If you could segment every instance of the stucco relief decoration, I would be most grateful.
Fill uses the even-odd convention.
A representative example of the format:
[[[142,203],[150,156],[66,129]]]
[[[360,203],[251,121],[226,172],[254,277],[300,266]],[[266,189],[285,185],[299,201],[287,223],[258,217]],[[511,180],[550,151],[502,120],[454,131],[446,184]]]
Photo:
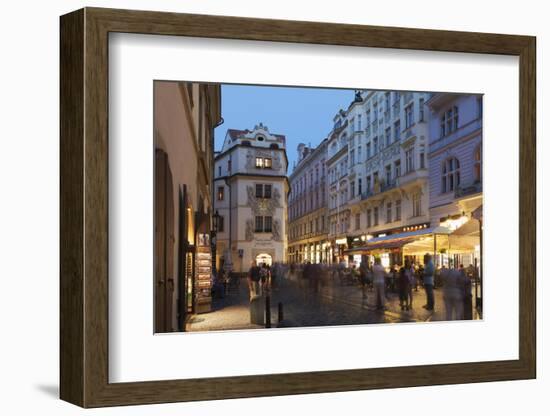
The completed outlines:
[[[248,241],[252,241],[254,238],[254,221],[251,219],[247,219],[246,223],[245,232],[245,240]]]
[[[282,241],[281,230],[281,225],[279,220],[275,219],[273,222],[272,229],[272,239],[275,241]]]

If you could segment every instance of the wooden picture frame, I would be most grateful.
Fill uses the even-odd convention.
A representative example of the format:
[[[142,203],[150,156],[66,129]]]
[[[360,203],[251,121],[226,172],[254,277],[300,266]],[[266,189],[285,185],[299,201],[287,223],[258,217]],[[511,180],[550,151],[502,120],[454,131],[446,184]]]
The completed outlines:
[[[61,110],[60,131],[61,148],[60,339],[60,395],[62,399],[83,407],[92,407],[342,391],[536,378],[536,157],[535,128],[536,94],[535,85],[536,41],[534,37],[524,36],[336,24],[92,8],[86,8],[62,16],[60,20]],[[519,56],[520,182],[519,239],[519,359],[514,360],[297,373],[122,383],[110,383],[108,377],[108,53],[108,35],[113,32],[336,45],[508,55]]]

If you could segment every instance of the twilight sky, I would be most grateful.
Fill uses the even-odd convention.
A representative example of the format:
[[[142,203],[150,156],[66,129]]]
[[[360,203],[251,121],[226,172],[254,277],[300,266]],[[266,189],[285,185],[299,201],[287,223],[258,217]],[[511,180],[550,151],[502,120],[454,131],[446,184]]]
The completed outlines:
[[[215,147],[217,151],[221,149],[227,129],[251,129],[260,122],[267,126],[270,132],[285,135],[287,139],[286,147],[289,164],[288,173],[291,173],[293,164],[297,157],[296,150],[298,143],[302,142],[308,145],[316,146],[332,130],[332,120],[337,111],[341,108],[346,109],[354,98],[354,90],[317,88],[277,87],[237,85],[229,85],[223,84],[221,88],[222,104],[222,116],[225,122],[215,130]]]

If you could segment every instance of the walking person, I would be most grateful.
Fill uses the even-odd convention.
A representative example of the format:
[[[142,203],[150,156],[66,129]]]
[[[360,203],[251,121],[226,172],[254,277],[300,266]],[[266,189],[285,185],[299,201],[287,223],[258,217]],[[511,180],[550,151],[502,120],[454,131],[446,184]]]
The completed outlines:
[[[401,310],[409,310],[410,308],[409,302],[408,295],[410,288],[410,284],[409,277],[407,273],[407,269],[408,263],[406,266],[399,269],[398,275],[398,284],[397,282],[398,287],[400,304]]]
[[[373,282],[375,290],[376,302],[376,310],[385,310],[385,270],[381,263],[381,259],[378,257],[375,258],[375,263],[373,267]]]
[[[425,264],[423,278],[423,283],[426,294],[427,303],[423,307],[430,311],[434,311],[434,294],[433,290],[434,286],[434,278],[435,270],[431,255],[426,253],[424,260]]]
[[[472,283],[471,274],[467,272],[464,268],[461,263],[460,269],[464,283],[464,320],[473,320],[473,311],[472,290]]]
[[[249,294],[250,299],[256,296],[259,296],[260,292],[260,279],[261,281],[260,273],[260,269],[257,265],[256,262],[252,261],[251,266],[248,273],[247,280],[248,280]]]
[[[404,272],[409,282],[407,289],[407,310],[412,309],[413,303],[413,287],[415,286],[416,282],[415,270],[413,266],[409,260],[405,260]]]
[[[362,293],[362,305],[366,304],[367,300],[367,295],[368,273],[368,268],[367,263],[366,261],[362,261],[359,268],[359,274],[360,282]]]
[[[443,286],[445,307],[446,311],[446,320],[460,320],[464,319],[464,296],[465,280],[461,271],[456,268],[451,269],[445,269],[441,275]]]

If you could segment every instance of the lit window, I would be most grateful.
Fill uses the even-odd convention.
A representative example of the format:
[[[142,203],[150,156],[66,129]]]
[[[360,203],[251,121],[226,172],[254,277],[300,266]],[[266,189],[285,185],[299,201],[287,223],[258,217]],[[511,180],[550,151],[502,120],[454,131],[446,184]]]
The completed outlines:
[[[224,200],[224,187],[222,186],[220,187],[218,187],[217,198],[220,201]]]
[[[260,157],[256,157],[256,168],[263,168],[264,166],[264,159]]]
[[[272,168],[272,159],[270,158],[264,158],[264,168],[268,168],[268,169]]]

